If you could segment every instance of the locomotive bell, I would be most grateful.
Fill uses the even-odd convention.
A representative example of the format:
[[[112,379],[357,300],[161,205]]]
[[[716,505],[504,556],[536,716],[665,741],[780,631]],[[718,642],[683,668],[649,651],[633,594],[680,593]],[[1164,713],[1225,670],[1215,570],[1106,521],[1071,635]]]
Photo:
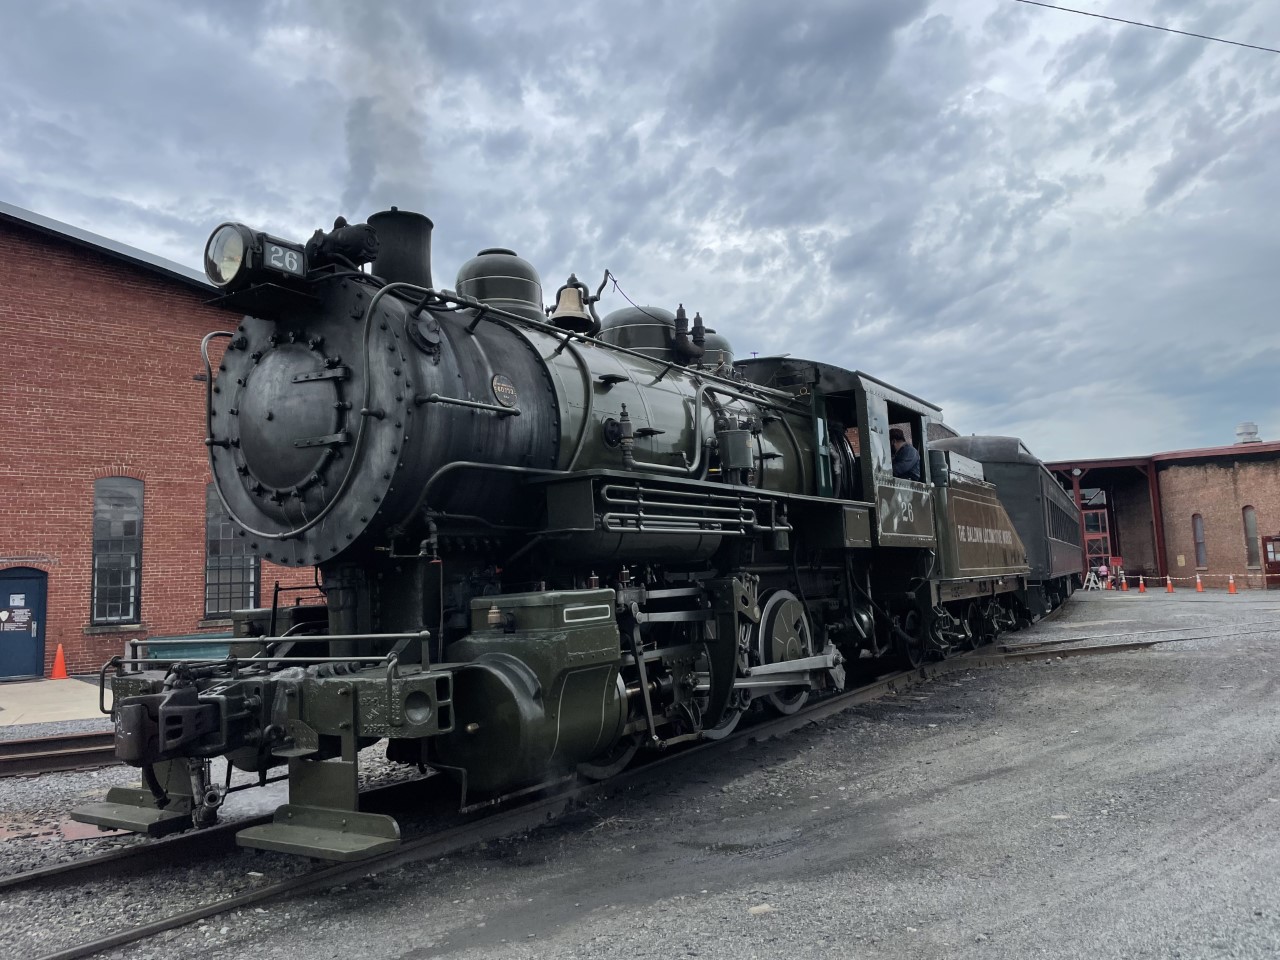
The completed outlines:
[[[581,333],[589,332],[595,321],[585,307],[583,294],[584,288],[572,273],[567,283],[557,291],[557,303],[549,319],[555,326]]]

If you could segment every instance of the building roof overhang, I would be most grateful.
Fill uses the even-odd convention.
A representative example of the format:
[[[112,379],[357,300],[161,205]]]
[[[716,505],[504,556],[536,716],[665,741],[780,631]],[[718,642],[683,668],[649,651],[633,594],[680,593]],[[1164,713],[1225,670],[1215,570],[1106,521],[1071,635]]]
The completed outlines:
[[[216,288],[198,271],[177,263],[16,206],[0,200],[0,223],[8,223],[91,250],[107,257],[128,263],[206,294],[216,294]]]
[[[1280,440],[1163,452],[1142,457],[1084,459],[1047,462],[1046,467],[1052,471],[1069,474],[1074,468],[1089,471],[1131,467],[1144,470],[1182,464],[1220,460],[1231,461],[1262,459],[1280,459]]]

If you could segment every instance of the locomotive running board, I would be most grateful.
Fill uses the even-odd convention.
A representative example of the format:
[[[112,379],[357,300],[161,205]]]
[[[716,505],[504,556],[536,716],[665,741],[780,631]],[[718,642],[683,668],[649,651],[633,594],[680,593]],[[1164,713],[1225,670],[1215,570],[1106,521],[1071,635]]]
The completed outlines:
[[[239,846],[322,859],[346,862],[362,860],[389,851],[400,844],[400,830],[396,820],[385,815],[291,804],[285,804],[277,809],[272,823],[248,828],[237,832],[236,841]]]

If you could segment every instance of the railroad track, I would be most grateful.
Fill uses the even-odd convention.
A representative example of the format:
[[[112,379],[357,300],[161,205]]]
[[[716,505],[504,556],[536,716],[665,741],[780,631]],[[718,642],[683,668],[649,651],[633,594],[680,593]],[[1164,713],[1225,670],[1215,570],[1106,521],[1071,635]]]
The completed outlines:
[[[271,822],[270,814],[245,819],[224,821],[199,831],[181,834],[167,838],[136,843],[90,857],[50,864],[39,868],[7,876],[0,876],[0,891],[33,886],[57,878],[74,881],[80,875],[87,879],[105,875],[118,876],[138,867],[170,862],[180,863],[189,858],[231,851],[235,849],[234,836],[239,829]]]
[[[671,776],[681,765],[697,763],[703,752],[777,737],[875,699],[899,693],[946,674],[1048,658],[1120,653],[1149,648],[1164,640],[1149,640],[1060,650],[1031,649],[1000,653],[999,648],[982,650],[883,677],[849,691],[819,701],[794,715],[766,720],[739,729],[722,740],[698,743],[655,759],[602,782],[565,786],[511,809],[497,810],[444,830],[408,840],[387,853],[360,861],[318,867],[300,875],[270,884],[45,955],[37,960],[78,960],[230,911],[285,897],[313,893],[414,862],[442,857],[475,845],[537,827],[616,790]],[[100,867],[129,861],[145,866],[147,854],[165,853],[165,860],[190,860],[196,843],[210,844],[212,849],[234,849],[234,832],[270,817],[242,820],[163,841],[137,845],[101,856],[0,879],[0,889],[22,886],[56,877],[101,876]]]
[[[161,865],[181,865],[209,856],[236,852],[235,834],[242,829],[270,823],[274,815],[269,813],[245,818],[222,820],[213,826],[152,840],[145,840],[92,856],[50,864],[31,870],[0,877],[0,891],[5,892],[44,884],[50,881],[75,882],[96,880],[105,875],[117,876]],[[424,778],[415,778],[361,790],[362,809],[394,808],[398,794],[412,790],[420,800],[426,790]]]
[[[70,734],[30,739],[0,740],[0,777],[27,776],[43,773],[105,766],[117,763],[114,750],[114,732],[108,731]]]

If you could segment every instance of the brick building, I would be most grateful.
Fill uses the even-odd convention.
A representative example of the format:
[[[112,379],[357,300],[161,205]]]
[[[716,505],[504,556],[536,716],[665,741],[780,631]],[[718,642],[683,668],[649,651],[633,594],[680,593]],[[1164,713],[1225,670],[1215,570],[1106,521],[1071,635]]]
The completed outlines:
[[[270,600],[273,583],[310,583],[313,573],[259,562],[234,535],[216,496],[211,496],[204,438],[205,379],[198,345],[207,331],[232,328],[235,317],[206,305],[214,289],[193,270],[0,202],[0,327],[6,334],[0,377],[0,679],[49,674],[58,644],[72,673],[95,672],[131,638],[226,633],[230,609]]]
[[[1258,442],[1253,424],[1242,424],[1235,445],[1169,452],[1142,457],[1065,461],[1046,464],[1069,490],[1073,490],[1082,509],[1083,540],[1089,565],[1096,567],[1103,559],[1111,566],[1121,565],[1127,574],[1193,581],[1198,573],[1206,587],[1224,587],[1233,575],[1239,588],[1280,589],[1280,442]]]

